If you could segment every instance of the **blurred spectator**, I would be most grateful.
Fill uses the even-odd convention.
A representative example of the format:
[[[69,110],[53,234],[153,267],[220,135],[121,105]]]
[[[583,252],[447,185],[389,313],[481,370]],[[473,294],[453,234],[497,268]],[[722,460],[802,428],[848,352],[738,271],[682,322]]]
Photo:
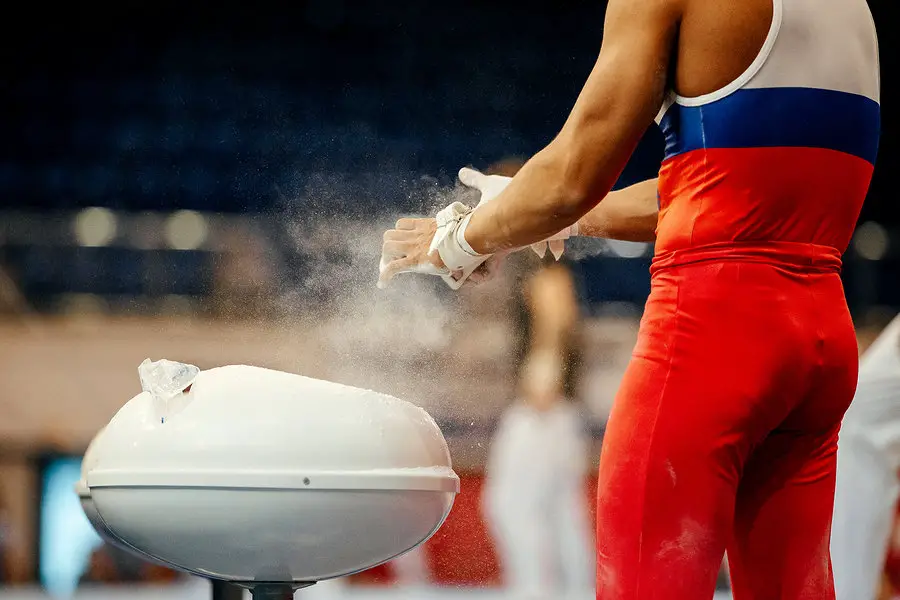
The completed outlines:
[[[558,262],[548,255],[543,259],[538,259],[530,250],[510,254],[504,266],[505,273],[512,285],[522,291],[516,299],[518,306],[514,313],[516,319],[513,325],[519,335],[518,348],[514,351],[516,364],[520,367],[525,364],[525,357],[536,348],[557,347],[562,356],[563,364],[563,395],[572,398],[576,396],[575,374],[581,364],[579,332],[575,326],[578,318],[579,308],[575,284],[571,270],[565,267],[565,260]],[[493,164],[484,170],[486,174],[513,177],[524,164],[522,158],[510,157]],[[536,275],[534,266],[537,261],[547,266]],[[558,296],[565,297],[560,303]]]
[[[882,575],[879,593],[876,600],[893,600],[900,597],[900,513],[894,515],[892,532],[887,551],[886,563]]]
[[[520,400],[505,412],[493,440],[487,465],[483,505],[488,525],[495,540],[505,586],[526,597],[557,597],[564,592],[586,592],[592,588],[594,568],[593,544],[585,494],[585,477],[588,464],[588,440],[580,412],[564,395],[565,360],[577,319],[577,303],[570,274],[564,266],[554,265],[538,272],[529,282],[527,295],[531,318],[529,350],[520,377]]]
[[[576,377],[580,364],[580,332],[577,326],[579,321],[579,308],[574,280],[570,271],[563,263],[556,263],[548,258],[548,265],[537,272],[527,283],[523,297],[526,317],[523,321],[524,336],[519,356],[522,357],[542,350],[551,349],[558,354],[562,362],[562,394],[567,397],[575,397]]]
[[[867,600],[875,595],[888,549],[890,532],[895,519],[900,488],[897,474],[900,469],[900,316],[896,316],[868,347],[861,357],[856,395],[842,422],[837,459],[837,475],[831,547],[837,597],[841,600]]]

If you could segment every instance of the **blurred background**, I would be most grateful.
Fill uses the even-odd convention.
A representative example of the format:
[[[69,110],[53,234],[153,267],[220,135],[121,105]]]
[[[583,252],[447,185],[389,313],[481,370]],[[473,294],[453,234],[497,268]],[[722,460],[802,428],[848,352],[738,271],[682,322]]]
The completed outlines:
[[[389,290],[374,289],[382,230],[403,214],[429,214],[462,194],[453,179],[464,164],[508,175],[556,134],[597,56],[605,2],[573,2],[532,7],[518,3],[309,0],[239,6],[198,3],[29,4],[2,21],[0,105],[0,597],[16,599],[77,595],[101,598],[205,598],[210,586],[104,548],[85,520],[72,489],[86,445],[122,404],[141,390],[136,368],[144,358],[167,358],[207,367],[244,362],[384,391],[421,405],[435,417],[447,437],[464,489],[447,523],[421,551],[381,568],[297,594],[339,597],[383,591],[488,588],[492,593],[537,586],[578,591],[591,584],[593,475],[606,416],[630,353],[646,295],[652,245],[575,240],[558,266],[523,252],[490,284],[456,294],[430,278],[402,278]],[[844,280],[863,348],[900,306],[900,209],[892,179],[898,164],[897,40],[889,34],[887,0],[869,0],[881,34],[883,133],[875,179],[845,263]],[[528,575],[541,560],[508,532],[537,519],[534,514],[511,515],[502,507],[528,494],[570,534],[546,543],[570,559],[542,580]],[[661,134],[650,129],[618,185],[654,177],[662,155]],[[536,462],[549,474],[567,464],[565,482],[538,477],[519,490],[510,475]],[[526,466],[517,463],[524,447],[534,453]]]

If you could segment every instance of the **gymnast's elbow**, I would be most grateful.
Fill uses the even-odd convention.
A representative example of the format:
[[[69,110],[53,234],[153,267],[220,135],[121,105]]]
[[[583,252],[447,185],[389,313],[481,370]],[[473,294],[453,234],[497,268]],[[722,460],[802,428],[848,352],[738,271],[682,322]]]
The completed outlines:
[[[622,140],[611,121],[613,115],[607,114],[582,123],[569,123],[547,148],[544,169],[547,177],[555,182],[553,193],[555,207],[561,217],[577,219],[593,208],[611,189],[637,143],[637,140]]]
[[[577,176],[573,176],[572,157],[567,155],[567,149],[557,140],[533,157],[530,162],[535,171],[536,179],[541,182],[542,196],[547,205],[552,211],[554,218],[559,221],[575,221],[590,208],[589,203],[590,194],[587,186],[583,185],[583,180]]]

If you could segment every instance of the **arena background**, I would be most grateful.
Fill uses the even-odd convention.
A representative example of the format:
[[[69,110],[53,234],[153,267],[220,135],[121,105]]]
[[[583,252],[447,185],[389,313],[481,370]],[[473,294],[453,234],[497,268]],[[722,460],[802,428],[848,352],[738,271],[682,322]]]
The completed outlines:
[[[546,144],[562,124],[597,54],[605,3],[571,2],[558,6],[512,3],[312,0],[239,6],[199,3],[17,4],[0,23],[3,74],[0,78],[0,417],[0,578],[2,598],[36,598],[73,592],[96,598],[206,597],[207,586],[146,567],[104,563],[70,493],[82,451],[117,408],[140,389],[135,367],[145,358],[172,358],[202,367],[247,362],[385,391],[422,405],[437,419],[448,438],[464,491],[447,524],[425,548],[433,582],[446,588],[496,587],[497,568],[478,508],[478,489],[491,432],[501,411],[514,399],[520,328],[519,265],[487,288],[456,294],[431,281],[418,281],[403,290],[374,291],[380,231],[401,214],[432,212],[453,191],[455,171],[465,164],[483,167],[528,156]],[[577,394],[585,406],[597,453],[609,404],[631,349],[648,284],[649,246],[596,242],[574,244],[569,251],[583,309],[584,363]],[[845,265],[845,285],[862,341],[900,307],[900,209],[893,180],[898,164],[897,48],[885,0],[870,2],[881,34],[883,134],[875,178]],[[661,160],[661,134],[650,129],[619,184],[652,176]],[[393,581],[389,567],[355,578],[350,589],[373,594]],[[449,383],[437,391],[431,383],[440,376]]]

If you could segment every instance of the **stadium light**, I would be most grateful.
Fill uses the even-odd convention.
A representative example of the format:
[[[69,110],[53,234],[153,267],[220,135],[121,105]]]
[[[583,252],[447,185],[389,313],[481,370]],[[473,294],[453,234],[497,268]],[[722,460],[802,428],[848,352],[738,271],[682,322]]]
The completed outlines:
[[[108,245],[115,237],[117,232],[117,219],[114,213],[108,209],[99,207],[91,207],[79,212],[75,219],[73,226],[76,239],[81,246],[90,247],[99,247]]]
[[[865,259],[875,261],[881,260],[886,255],[889,245],[889,237],[887,232],[883,226],[873,221],[869,221],[860,225],[855,232],[853,240],[853,246],[858,255]]]
[[[205,217],[198,212],[187,210],[182,210],[174,213],[166,220],[164,232],[166,240],[170,247],[179,250],[195,250],[204,244],[208,236],[208,225]]]

